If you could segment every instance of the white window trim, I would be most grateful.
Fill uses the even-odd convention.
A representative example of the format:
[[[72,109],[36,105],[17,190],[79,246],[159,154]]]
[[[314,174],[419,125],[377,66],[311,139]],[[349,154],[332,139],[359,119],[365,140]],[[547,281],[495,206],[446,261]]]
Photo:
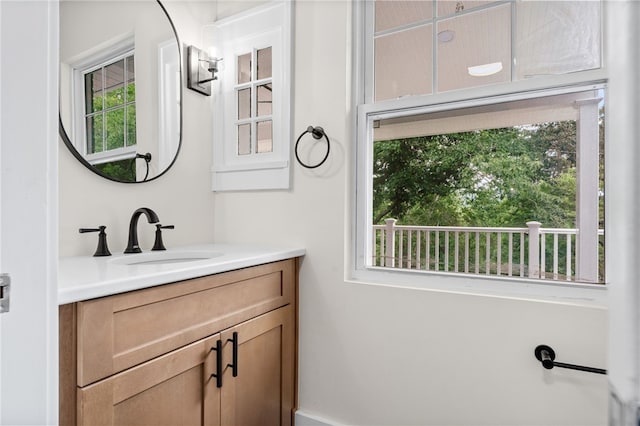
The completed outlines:
[[[290,188],[290,166],[292,91],[292,31],[293,1],[275,1],[216,22],[211,28],[209,45],[214,47],[216,57],[222,57],[219,79],[213,82],[214,114],[213,164],[211,170],[213,191],[226,191],[284,189]],[[244,48],[258,48],[271,46],[273,63],[272,83],[274,88],[272,122],[273,152],[239,156],[236,152],[236,121],[235,112],[237,108],[235,96],[235,54],[228,53]],[[240,30],[240,25],[248,25],[253,29],[249,32]],[[261,121],[270,117],[266,116],[257,118],[253,116],[252,121]]]
[[[365,7],[366,2],[353,2],[353,108],[355,112],[352,136],[356,142],[355,147],[351,210],[353,215],[349,232],[350,257],[344,279],[349,283],[387,286],[488,296],[511,297],[607,307],[607,285],[597,284],[564,283],[550,280],[500,277],[486,277],[468,274],[428,271],[398,271],[386,268],[365,266],[370,241],[372,194],[370,175],[372,148],[368,142],[371,138],[372,120],[390,116],[411,110],[415,112],[430,112],[479,106],[585,90],[600,88],[607,82],[607,69],[603,59],[602,68],[562,75],[545,77],[420,96],[411,96],[372,103],[373,95],[367,88],[373,88],[372,68],[372,50],[367,54],[365,49],[373,49],[371,38],[364,33],[366,19],[370,16],[372,7]],[[603,39],[606,34],[603,27]]]
[[[104,62],[126,56],[134,52],[135,44],[135,36],[130,34],[101,45],[86,52],[80,57],[75,59],[70,65],[72,72],[72,114],[71,123],[72,135],[71,139],[77,151],[91,164],[99,164],[112,161],[117,161],[135,157],[136,153],[136,146],[130,146],[101,153],[87,154],[86,128],[85,113],[84,74]]]

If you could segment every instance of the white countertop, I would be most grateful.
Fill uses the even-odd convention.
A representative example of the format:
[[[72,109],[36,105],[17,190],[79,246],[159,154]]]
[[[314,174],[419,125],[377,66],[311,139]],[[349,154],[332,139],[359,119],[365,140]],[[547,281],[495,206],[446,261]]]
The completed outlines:
[[[58,305],[106,296],[149,287],[238,269],[305,255],[305,249],[298,247],[276,247],[252,245],[218,244],[201,244],[168,249],[164,252],[146,252],[142,255],[152,255],[159,254],[169,257],[173,255],[189,257],[190,252],[195,258],[198,253],[213,253],[216,257],[200,260],[170,263],[146,263],[135,265],[124,264],[140,254],[116,254],[106,257],[81,256],[61,258],[59,262],[58,283]]]

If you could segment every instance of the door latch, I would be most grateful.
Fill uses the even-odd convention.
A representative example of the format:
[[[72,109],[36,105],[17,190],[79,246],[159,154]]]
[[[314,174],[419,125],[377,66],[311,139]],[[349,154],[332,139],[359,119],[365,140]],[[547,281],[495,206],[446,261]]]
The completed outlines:
[[[2,273],[4,274],[0,274],[0,314],[3,313],[9,312],[10,306],[10,284],[11,280],[8,274]]]

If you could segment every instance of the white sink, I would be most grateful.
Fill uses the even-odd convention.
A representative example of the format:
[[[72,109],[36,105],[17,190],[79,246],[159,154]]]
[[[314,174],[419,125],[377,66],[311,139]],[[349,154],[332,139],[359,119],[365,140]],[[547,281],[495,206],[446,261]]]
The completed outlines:
[[[193,262],[202,261],[218,257],[223,255],[223,253],[214,251],[156,251],[137,254],[126,255],[116,258],[110,260],[111,263],[120,265],[139,266]]]

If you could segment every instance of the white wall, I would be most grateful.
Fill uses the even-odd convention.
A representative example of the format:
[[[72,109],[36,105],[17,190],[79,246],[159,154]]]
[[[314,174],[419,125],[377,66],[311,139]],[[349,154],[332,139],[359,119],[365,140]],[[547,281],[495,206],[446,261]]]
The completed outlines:
[[[163,224],[172,224],[177,227],[162,234],[167,247],[200,242],[211,242],[213,235],[213,222],[212,218],[214,197],[210,190],[211,144],[212,133],[211,120],[211,99],[187,89],[185,83],[183,94],[183,118],[182,147],[177,161],[167,174],[155,181],[138,184],[125,184],[112,182],[98,176],[81,166],[60,140],[60,157],[59,161],[60,233],[59,244],[61,256],[90,255],[95,251],[98,237],[94,234],[78,234],[78,228],[107,225],[108,244],[112,252],[124,251],[127,241],[129,219],[136,208],[144,206],[152,208],[158,215]],[[169,1],[164,3],[173,21],[183,45],[202,45],[200,29],[203,24],[212,22],[215,15],[215,2],[200,2]],[[139,229],[141,248],[145,250],[152,247],[155,227],[146,224],[146,220],[141,217]],[[187,54],[183,50],[183,64]]]
[[[354,141],[351,136],[351,6],[347,1],[316,0],[296,2],[293,138],[311,125],[324,127],[332,141],[329,163],[313,171],[293,164],[293,190],[286,192],[221,193],[215,195],[215,241],[267,241],[299,243],[309,250],[301,265],[299,377],[299,409],[338,424],[474,424],[601,425],[607,422],[607,377],[560,369],[545,372],[533,356],[534,347],[544,342],[558,351],[558,360],[606,368],[607,310],[589,305],[548,302],[356,284],[344,281],[349,243]]]

